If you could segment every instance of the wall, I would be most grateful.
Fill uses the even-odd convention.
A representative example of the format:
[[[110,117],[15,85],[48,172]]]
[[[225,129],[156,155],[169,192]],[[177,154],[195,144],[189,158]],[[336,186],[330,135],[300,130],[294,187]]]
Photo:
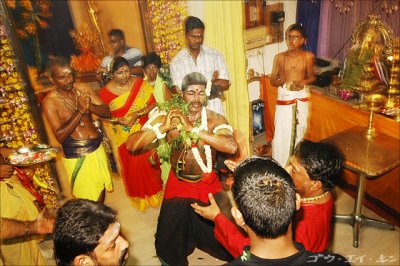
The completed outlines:
[[[145,52],[145,44],[138,3],[132,0],[127,1],[121,0],[104,0],[100,1],[92,1],[96,7],[98,12],[98,18],[103,32],[102,36],[107,48],[108,48],[108,41],[107,32],[113,28],[121,28],[125,33],[126,41],[129,46],[137,48],[144,52]],[[79,27],[81,23],[86,22],[91,25],[90,19],[88,13],[88,7],[86,1],[69,1],[71,12],[75,26],[75,28]]]
[[[246,51],[246,54],[248,69],[252,68],[257,72],[264,75],[270,74],[272,70],[273,60],[274,56],[279,53],[286,50],[288,48],[284,40],[283,42],[266,45],[266,46]],[[283,3],[285,13],[284,32],[288,26],[296,22],[296,15],[297,1],[287,0],[289,1],[276,1],[269,0],[268,4],[278,3],[279,2]]]

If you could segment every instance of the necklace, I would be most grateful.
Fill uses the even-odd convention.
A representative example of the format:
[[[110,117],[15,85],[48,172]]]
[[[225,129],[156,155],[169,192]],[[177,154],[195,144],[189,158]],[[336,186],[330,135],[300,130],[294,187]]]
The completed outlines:
[[[122,85],[119,85],[114,79],[114,84],[116,87],[120,89],[124,89],[128,86],[129,87],[131,81],[130,78],[126,84],[121,86]]]
[[[329,191],[327,191],[322,194],[318,196],[305,198],[301,198],[301,202],[308,202],[315,201],[321,199],[325,197],[329,194]]]
[[[291,61],[289,56],[286,57],[288,57],[288,61],[292,69],[295,69],[300,61],[301,57],[300,55],[298,56],[299,58],[296,63],[295,65],[292,65]]]
[[[56,95],[63,103],[66,108],[72,113],[78,111],[78,99],[77,95],[74,90],[75,89],[72,89],[73,95],[74,93],[75,101],[75,106],[73,106],[70,102],[65,99],[58,90],[59,89],[55,89],[54,91]],[[82,126],[86,125],[85,124],[83,120],[82,122],[83,115],[82,117],[79,121],[79,125]]]
[[[191,150],[192,150],[193,155],[197,163],[200,167],[204,174],[205,173],[211,173],[212,171],[212,158],[210,145],[204,145],[204,146],[206,158],[206,163],[205,165],[199,153],[197,146],[192,146]],[[201,119],[201,125],[199,129],[200,130],[208,130],[207,117],[206,108],[204,107],[202,108]]]

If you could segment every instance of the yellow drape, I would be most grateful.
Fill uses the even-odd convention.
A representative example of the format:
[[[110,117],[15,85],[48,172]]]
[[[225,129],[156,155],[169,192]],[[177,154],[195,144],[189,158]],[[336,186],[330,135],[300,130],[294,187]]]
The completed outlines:
[[[204,1],[204,20],[206,28],[205,31],[205,44],[218,50],[224,55],[228,68],[230,77],[231,85],[228,91],[224,93],[224,108],[227,119],[234,129],[239,129],[245,134],[246,140],[246,148],[249,153],[250,118],[249,109],[249,99],[246,78],[246,61],[243,40],[243,5],[242,1],[233,0],[231,1]]]

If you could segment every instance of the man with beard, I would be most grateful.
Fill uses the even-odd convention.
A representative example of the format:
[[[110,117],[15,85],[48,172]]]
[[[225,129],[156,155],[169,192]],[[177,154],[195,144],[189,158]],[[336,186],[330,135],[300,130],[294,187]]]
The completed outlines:
[[[233,260],[229,254],[215,239],[213,233],[213,224],[194,213],[190,205],[194,203],[205,205],[208,201],[208,192],[222,198],[223,193],[221,183],[218,179],[214,170],[215,156],[216,151],[233,154],[237,151],[237,144],[225,117],[205,108],[210,91],[207,81],[203,75],[195,72],[185,76],[182,82],[183,99],[188,105],[188,112],[186,116],[180,108],[171,108],[168,113],[152,116],[142,130],[131,134],[125,144],[129,151],[138,152],[148,149],[158,140],[159,148],[166,143],[175,143],[171,150],[170,158],[171,164],[171,169],[165,189],[164,197],[159,216],[155,244],[157,254],[163,265],[188,265],[187,256],[191,254],[196,247],[222,260]],[[190,138],[184,138],[181,136],[190,136]]]
[[[272,156],[283,168],[287,165],[296,145],[302,140],[307,129],[309,92],[307,86],[315,80],[314,67],[315,56],[310,52],[301,50],[306,41],[306,36],[305,29],[299,24],[294,24],[289,26],[286,32],[286,39],[288,50],[278,54],[274,58],[273,66],[271,76],[271,85],[279,87],[278,92],[274,123],[275,125],[275,132],[272,143]]]
[[[107,118],[111,116],[108,106],[104,104],[93,90],[88,86],[81,84],[74,84],[74,78],[73,73],[66,60],[62,58],[57,57],[49,61],[48,70],[50,80],[54,85],[55,89],[49,93],[43,101],[42,109],[48,120],[58,142],[62,144],[64,154],[63,163],[66,170],[70,185],[72,195],[78,198],[84,198],[94,200],[104,201],[104,189],[111,191],[113,187],[106,154],[102,145],[103,135],[93,123],[91,114],[95,114],[100,117]]]
[[[198,72],[204,75],[207,79],[212,81],[211,96],[207,104],[207,108],[223,115],[225,114],[222,105],[222,92],[228,90],[230,85],[228,70],[223,57],[220,52],[203,44],[205,26],[203,22],[197,17],[190,16],[185,19],[185,36],[187,47],[182,49],[170,62],[170,68],[173,85],[180,88],[183,78],[188,74],[194,72]]]
[[[55,258],[57,265],[124,265],[129,257],[128,251],[129,243],[120,235],[120,224],[116,220],[116,212],[109,207],[98,202],[82,199],[74,199],[67,202],[58,210],[54,233],[54,242]]]

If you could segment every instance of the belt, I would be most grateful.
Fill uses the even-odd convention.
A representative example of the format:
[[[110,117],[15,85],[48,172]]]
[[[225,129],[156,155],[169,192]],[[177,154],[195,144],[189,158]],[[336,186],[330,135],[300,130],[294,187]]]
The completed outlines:
[[[297,101],[298,100],[303,102],[307,102],[309,100],[306,96],[306,98],[297,98],[290,100],[277,100],[277,105],[290,105],[296,103]]]

